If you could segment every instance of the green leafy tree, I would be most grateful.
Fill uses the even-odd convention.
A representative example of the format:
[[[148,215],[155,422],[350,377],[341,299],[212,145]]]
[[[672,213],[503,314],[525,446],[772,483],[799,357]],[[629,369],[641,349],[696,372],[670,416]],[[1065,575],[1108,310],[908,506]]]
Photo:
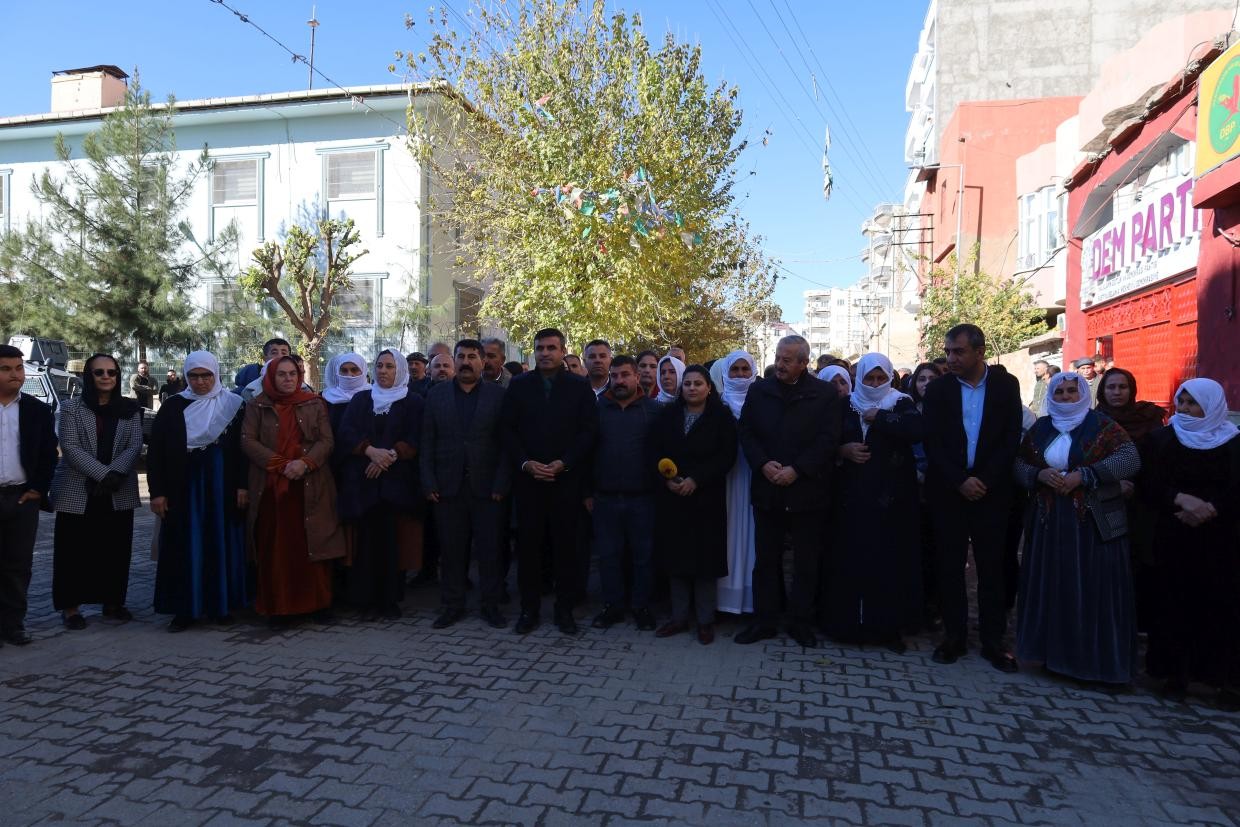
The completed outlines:
[[[342,220],[323,218],[312,231],[296,225],[290,227],[283,244],[269,241],[253,252],[254,263],[242,275],[239,281],[244,290],[253,297],[271,299],[283,313],[294,330],[299,351],[305,359],[309,383],[319,388],[321,378],[320,351],[329,335],[337,328],[333,304],[341,292],[352,288],[351,273],[354,262],[369,251],[352,251],[360,239],[352,219]]]
[[[934,352],[941,348],[947,331],[956,324],[971,323],[980,326],[987,336],[988,355],[992,358],[1017,350],[1023,342],[1046,331],[1047,327],[1043,311],[1038,308],[1031,293],[1025,290],[1022,282],[996,279],[975,266],[977,251],[976,246],[964,267],[959,267],[955,255],[931,269],[923,294],[919,316],[921,335],[920,345],[925,352]]]
[[[476,1],[470,9],[471,30],[454,32],[442,10],[425,53],[398,55],[417,75],[449,81],[457,91],[432,111],[410,108],[410,147],[434,175],[434,219],[452,232],[458,281],[472,280],[487,289],[481,313],[520,342],[552,323],[564,329],[574,347],[596,336],[618,343],[679,343],[698,353],[716,353],[743,340],[744,317],[774,290],[773,267],[734,210],[734,163],[746,144],[737,137],[742,120],[733,85],[709,86],[700,71],[700,48],[677,42],[669,33],[658,46],[648,40],[638,15],[607,14],[603,0],[520,0],[491,8]]]
[[[149,345],[178,346],[193,337],[192,306],[187,296],[203,269],[235,245],[236,231],[230,227],[207,246],[196,244],[184,215],[195,186],[207,168],[206,152],[187,165],[177,159],[170,98],[167,105],[154,105],[135,78],[122,105],[81,141],[81,158],[74,158],[62,134],[53,141],[61,171],[45,170],[31,185],[45,217],[31,220],[0,238],[0,279],[4,280],[5,309],[3,320],[9,329],[66,339],[76,349],[122,350],[135,344],[142,359]]]

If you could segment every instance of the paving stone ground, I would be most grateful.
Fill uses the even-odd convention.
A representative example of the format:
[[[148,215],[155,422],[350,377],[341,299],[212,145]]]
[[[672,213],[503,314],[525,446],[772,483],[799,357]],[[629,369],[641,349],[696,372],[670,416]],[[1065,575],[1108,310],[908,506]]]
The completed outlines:
[[[419,824],[460,822],[506,824],[935,824],[958,823],[1133,824],[1237,823],[1240,819],[1240,717],[1197,697],[1190,704],[1167,703],[1143,685],[1118,695],[1030,671],[1003,676],[974,653],[951,668],[932,663],[930,638],[913,639],[908,654],[830,645],[806,652],[785,639],[742,648],[729,639],[739,627],[725,624],[715,645],[704,648],[688,636],[661,641],[628,625],[566,639],[548,625],[526,638],[488,628],[475,615],[447,631],[431,630],[437,596],[415,591],[402,620],[375,624],[344,617],[332,627],[306,625],[275,634],[250,615],[228,628],[204,626],[173,636],[150,610],[154,566],[143,552],[135,555],[130,602],[137,620],[116,625],[88,607],[89,629],[67,633],[50,607],[51,519],[43,516],[29,623],[35,645],[0,649],[0,822],[4,824]],[[145,549],[153,521],[145,510],[137,518],[138,547]]]

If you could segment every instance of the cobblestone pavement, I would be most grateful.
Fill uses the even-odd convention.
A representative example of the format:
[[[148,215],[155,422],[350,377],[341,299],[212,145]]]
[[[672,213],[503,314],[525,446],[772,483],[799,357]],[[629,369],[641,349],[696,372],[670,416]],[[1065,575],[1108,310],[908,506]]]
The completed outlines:
[[[805,652],[785,639],[743,648],[731,643],[732,625],[708,648],[687,636],[660,641],[627,625],[566,640],[548,624],[526,638],[488,628],[475,615],[443,633],[430,629],[436,597],[425,589],[413,595],[403,620],[367,625],[346,617],[331,627],[305,626],[278,633],[244,616],[233,627],[201,627],[173,636],[149,609],[154,568],[144,552],[135,555],[130,604],[138,618],[125,626],[102,620],[91,606],[87,631],[65,632],[50,607],[51,519],[44,515],[29,617],[35,645],[0,649],[0,820],[9,825],[56,822],[190,825],[270,823],[393,824],[452,822],[526,824],[657,822],[712,825],[782,823],[920,824],[993,822],[1115,824],[1236,823],[1240,818],[1240,718],[1199,699],[1188,705],[1165,702],[1145,688],[1114,695],[1029,671],[1008,677],[992,669],[975,653],[952,668],[932,664],[930,639],[916,639],[907,654],[831,646]],[[152,518],[144,510],[138,518],[138,547],[148,544]]]

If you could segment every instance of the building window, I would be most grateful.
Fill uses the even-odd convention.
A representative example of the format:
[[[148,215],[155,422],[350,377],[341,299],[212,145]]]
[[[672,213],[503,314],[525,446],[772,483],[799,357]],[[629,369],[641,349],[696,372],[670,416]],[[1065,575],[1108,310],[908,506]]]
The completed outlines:
[[[325,157],[328,200],[351,199],[368,199],[375,198],[377,151],[331,153]]]
[[[209,184],[209,197],[208,238],[214,241],[217,228],[235,222],[243,237],[242,244],[265,241],[264,202],[264,180],[265,160],[270,153],[260,153],[238,156],[212,157]]]
[[[456,324],[458,337],[477,337],[481,335],[480,309],[484,294],[480,290],[456,285]]]
[[[339,322],[346,328],[366,328],[375,326],[375,299],[377,279],[364,279],[354,278],[350,287],[337,293],[334,300],[333,312]]]
[[[246,160],[218,160],[213,164],[212,177],[212,206],[241,206],[256,205],[258,184],[257,169],[257,159]]]
[[[234,282],[215,282],[210,284],[209,305],[209,311],[213,314],[231,314],[244,307],[253,307],[258,303],[246,295],[242,288]]]
[[[0,170],[0,231],[8,231],[10,223],[10,182],[11,170]]]
[[[323,156],[322,177],[322,191],[329,217],[340,215],[353,218],[363,236],[373,233],[377,238],[384,235],[384,157],[388,144],[381,143],[364,146],[338,147],[317,150]],[[367,202],[373,203],[373,214]]]
[[[1030,269],[1042,266],[1063,246],[1063,209],[1066,204],[1066,196],[1058,192],[1055,186],[1047,186],[1019,198],[1018,265],[1019,269]]]

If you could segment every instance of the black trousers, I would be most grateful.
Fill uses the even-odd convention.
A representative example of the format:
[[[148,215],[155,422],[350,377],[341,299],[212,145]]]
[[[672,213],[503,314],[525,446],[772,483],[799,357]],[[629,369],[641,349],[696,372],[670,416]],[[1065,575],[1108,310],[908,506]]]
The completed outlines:
[[[947,640],[963,645],[967,642],[968,597],[965,571],[970,545],[972,549],[976,570],[981,643],[983,647],[1001,649],[1006,631],[1007,616],[1005,578],[1005,562],[1010,501],[1010,496],[990,494],[972,503],[953,491],[931,500],[935,538],[936,565],[938,572],[938,596]]]
[[[33,552],[39,519],[39,501],[34,499],[18,506],[18,500],[24,491],[13,489],[0,492],[0,633],[9,633],[24,629],[24,621],[27,610],[27,594],[32,575]]]
[[[793,512],[755,507],[755,547],[756,557],[752,580],[754,595],[755,622],[764,626],[775,626],[779,621],[784,573],[784,539],[790,536],[793,552],[793,579],[789,603],[794,622],[813,623],[815,596],[819,586],[819,576],[823,552],[822,532],[826,521],[826,511]]]
[[[516,491],[518,578],[522,612],[537,615],[540,610],[543,581],[543,549],[548,540],[551,550],[557,613],[571,611],[577,594],[580,572],[578,549],[578,516],[583,507],[577,486],[572,483],[519,480]]]
[[[500,600],[502,585],[500,538],[501,522],[507,518],[507,503],[465,494],[454,497],[441,497],[433,508],[439,539],[441,573],[440,578],[441,604],[446,609],[463,609],[465,605],[468,570],[471,557],[477,562],[480,584],[480,601],[482,605],[496,606]]]

